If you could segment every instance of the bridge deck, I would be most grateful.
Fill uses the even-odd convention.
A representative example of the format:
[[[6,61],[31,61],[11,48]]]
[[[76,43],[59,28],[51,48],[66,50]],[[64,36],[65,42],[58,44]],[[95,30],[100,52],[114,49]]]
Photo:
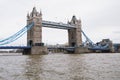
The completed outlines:
[[[28,46],[0,46],[0,49],[30,49],[32,47]]]
[[[107,48],[87,48],[90,50],[96,50],[105,51],[109,51],[111,49]]]

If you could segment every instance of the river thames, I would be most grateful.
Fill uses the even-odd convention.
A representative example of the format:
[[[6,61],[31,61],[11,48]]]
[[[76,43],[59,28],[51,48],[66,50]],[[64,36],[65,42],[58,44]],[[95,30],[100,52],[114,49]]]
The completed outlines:
[[[62,54],[57,54],[39,55],[23,55],[19,54],[13,55],[14,54],[9,55],[5,54],[0,54],[0,80],[120,80],[120,54],[118,53],[103,53],[105,54],[100,53],[82,54],[64,54],[60,53]]]

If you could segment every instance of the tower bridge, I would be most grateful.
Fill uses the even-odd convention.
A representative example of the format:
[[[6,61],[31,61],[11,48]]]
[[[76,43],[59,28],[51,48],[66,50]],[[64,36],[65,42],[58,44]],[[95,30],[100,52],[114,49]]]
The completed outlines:
[[[37,11],[35,7],[34,7],[31,13],[29,14],[28,12],[27,17],[27,26],[26,26],[22,29],[13,35],[5,39],[1,40],[0,41],[0,49],[24,49],[24,54],[44,54],[48,53],[48,49],[52,49],[51,48],[47,48],[42,41],[42,27],[55,28],[60,29],[64,29],[68,31],[68,41],[69,47],[59,48],[62,49],[71,50],[75,50],[75,53],[85,52],[89,52],[88,48],[89,49],[95,49],[99,50],[103,49],[104,50],[108,49],[108,46],[107,46],[103,48],[103,47],[101,48],[95,45],[94,44],[86,35],[81,28],[81,20],[78,20],[74,15],[71,20],[71,21],[66,24],[64,23],[58,22],[46,21],[42,19],[42,13]],[[26,33],[27,31],[27,46],[1,46],[4,45],[8,44],[16,40]],[[86,40],[83,45],[82,37],[82,33],[84,37],[85,35]],[[85,45],[88,44],[88,47],[83,46]],[[84,45],[81,47],[79,46]]]
[[[42,43],[42,27],[44,27],[55,28],[68,30],[68,39],[69,37],[68,41],[69,39],[68,43],[69,41],[69,46],[72,47],[78,46],[82,45],[81,26],[81,20],[77,20],[75,16],[73,16],[71,21],[66,24],[65,23],[61,23],[48,21],[42,20],[42,14],[41,12],[37,12],[36,8],[34,7],[31,13],[27,15],[27,25],[31,24],[31,22],[34,22],[34,26],[29,30],[27,32],[27,44],[28,46],[32,46],[31,51],[32,54],[42,52],[46,52],[47,48],[43,46],[39,46],[42,45],[43,41]]]

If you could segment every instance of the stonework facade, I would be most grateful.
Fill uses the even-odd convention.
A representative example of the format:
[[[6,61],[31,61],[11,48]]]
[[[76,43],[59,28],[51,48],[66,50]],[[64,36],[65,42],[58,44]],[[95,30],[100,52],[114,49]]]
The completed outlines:
[[[46,46],[33,46],[31,49],[31,54],[42,54],[40,55],[48,54],[48,51]]]
[[[36,8],[34,7],[31,13],[27,15],[27,25],[28,25],[32,22],[34,22],[34,27],[33,25],[32,29],[27,32],[27,43],[28,47],[30,45],[35,45],[37,43],[42,43],[42,16],[41,12],[37,12]]]
[[[77,20],[75,16],[73,16],[71,22],[69,22],[67,23],[76,27],[77,28],[72,29],[68,29],[68,36],[69,40],[68,38],[69,42],[69,46],[72,47],[77,47],[81,45],[82,45],[82,40],[81,27],[81,20]]]

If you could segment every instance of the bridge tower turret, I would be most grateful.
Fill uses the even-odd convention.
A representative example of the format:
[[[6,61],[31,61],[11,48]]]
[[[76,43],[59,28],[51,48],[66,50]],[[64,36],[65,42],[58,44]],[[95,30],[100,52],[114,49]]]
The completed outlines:
[[[40,13],[38,12],[37,11],[35,7],[34,7],[31,13],[30,12],[30,16],[28,12],[27,19],[27,25],[28,25],[33,22],[34,22],[34,27],[33,25],[32,29],[27,32],[27,44],[28,46],[32,46],[36,44],[37,43],[42,43],[42,15],[40,11]]]
[[[42,43],[42,15],[41,11],[39,12],[38,13],[35,6],[30,14],[28,12],[27,17],[27,25],[28,25],[33,22],[34,22],[34,26],[28,31],[27,32],[27,46],[31,46],[31,49],[30,54],[42,54],[42,53],[47,51],[47,48],[43,46],[45,45]]]
[[[76,27],[75,29],[68,29],[68,37],[69,39],[68,38],[69,42],[69,46],[72,47],[77,47],[81,45],[82,45],[82,40],[81,27],[81,20],[77,20],[76,16],[73,16],[71,21],[67,23]]]

